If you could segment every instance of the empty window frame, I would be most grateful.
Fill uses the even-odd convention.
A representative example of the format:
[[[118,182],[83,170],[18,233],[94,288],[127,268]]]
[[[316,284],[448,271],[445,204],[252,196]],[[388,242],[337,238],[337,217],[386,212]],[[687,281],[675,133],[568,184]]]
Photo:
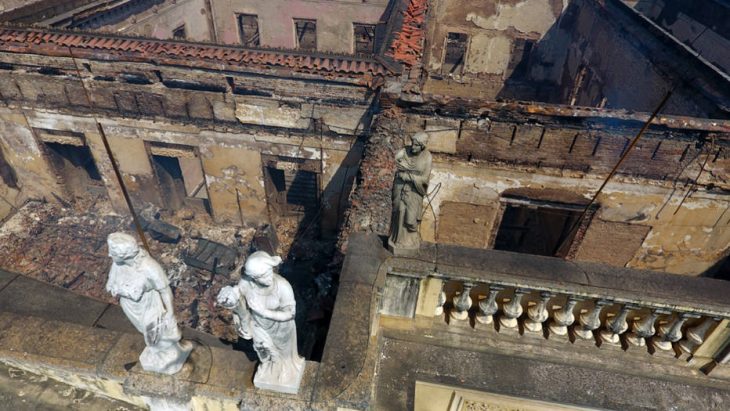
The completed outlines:
[[[296,48],[302,50],[317,50],[316,25],[316,20],[302,19],[294,19],[296,38]]]
[[[155,171],[165,205],[172,211],[188,206],[210,212],[209,197],[205,177],[200,159],[194,147],[172,144],[150,143],[149,148],[151,156],[151,162]]]
[[[505,76],[515,80],[524,79],[528,73],[528,69],[530,60],[530,56],[535,44],[535,40],[523,38],[515,38],[512,44],[512,49]]]
[[[260,46],[260,39],[258,21],[257,15],[243,14],[239,14],[236,16],[241,44],[247,47],[256,47]]]
[[[279,156],[268,156],[264,159],[265,165],[265,183],[269,205],[275,213],[281,216],[313,216],[319,208],[319,198],[320,176],[318,172],[318,165],[316,161]]]
[[[354,37],[354,50],[356,54],[374,54],[375,34],[375,25],[354,23],[353,25]]]
[[[567,255],[577,231],[574,226],[581,216],[583,210],[582,206],[563,204],[548,204],[541,202],[535,204],[506,202],[502,220],[500,224],[494,246],[495,249],[537,255],[563,257]]]
[[[41,129],[35,129],[36,133],[42,141],[45,154],[57,176],[58,183],[63,185],[67,193],[75,197],[84,197],[90,193],[100,194],[104,192],[104,186],[99,172],[89,148],[85,143],[85,136],[80,133]]]
[[[448,33],[446,39],[444,57],[442,67],[442,73],[447,74],[461,74],[462,70],[463,70],[466,53],[468,35],[463,33]]]
[[[178,39],[183,40],[187,38],[186,29],[186,27],[184,23],[173,30],[172,35],[173,39]]]

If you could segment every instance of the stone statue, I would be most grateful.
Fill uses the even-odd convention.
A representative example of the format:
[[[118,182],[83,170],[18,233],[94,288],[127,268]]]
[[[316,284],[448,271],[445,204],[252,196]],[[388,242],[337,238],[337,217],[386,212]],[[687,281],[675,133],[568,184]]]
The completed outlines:
[[[192,343],[187,341],[180,344],[181,335],[173,310],[173,297],[168,280],[161,266],[144,250],[140,249],[134,237],[124,233],[117,232],[109,235],[107,239],[109,254],[113,261],[106,286],[106,290],[119,299],[123,311],[138,331],[143,334],[146,346],[140,356],[140,364],[145,371],[167,374],[174,374],[182,368],[192,349]]]
[[[295,318],[296,305],[292,288],[288,281],[272,270],[283,261],[277,256],[273,257],[262,251],[257,251],[249,256],[244,266],[244,275],[237,286],[229,286],[222,288],[217,297],[218,304],[234,311],[234,324],[239,335],[245,339],[253,339],[253,346],[260,359],[260,363],[254,377],[254,385],[259,388],[294,394],[298,392],[305,366],[305,360],[298,354]]]
[[[401,149],[396,155],[396,172],[393,187],[393,211],[391,223],[391,231],[388,243],[388,247],[395,255],[412,253],[420,247],[420,240],[419,227],[422,213],[423,199],[427,193],[431,171],[432,155],[427,149],[428,135],[424,132],[420,132],[413,135],[411,146]]]

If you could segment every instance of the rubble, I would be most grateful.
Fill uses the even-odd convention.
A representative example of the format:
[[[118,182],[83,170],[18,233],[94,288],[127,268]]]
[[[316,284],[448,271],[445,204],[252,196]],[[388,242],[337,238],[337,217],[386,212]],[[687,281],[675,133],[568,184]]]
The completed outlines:
[[[240,267],[249,252],[267,243],[274,246],[281,241],[274,251],[286,259],[278,271],[293,284],[298,305],[297,320],[300,330],[300,351],[308,357],[320,355],[337,289],[335,282],[342,256],[334,255],[332,240],[319,240],[319,227],[315,224],[302,226],[297,219],[283,219],[276,227],[246,228],[216,225],[208,215],[199,213],[189,220],[190,213],[180,212],[169,214],[149,206],[140,208],[140,216],[145,222],[150,236],[152,223],[170,225],[179,236],[176,243],[149,240],[150,252],[165,269],[174,294],[175,309],[180,323],[233,343],[237,341],[230,313],[216,306],[215,299],[221,287],[234,284],[240,279]],[[115,215],[105,197],[78,201],[67,207],[59,204],[33,201],[26,204],[0,227],[0,267],[109,303],[117,302],[104,290],[111,261],[107,251],[106,238],[109,233],[119,231],[134,233],[131,217]],[[254,235],[258,235],[258,242],[254,242]]]

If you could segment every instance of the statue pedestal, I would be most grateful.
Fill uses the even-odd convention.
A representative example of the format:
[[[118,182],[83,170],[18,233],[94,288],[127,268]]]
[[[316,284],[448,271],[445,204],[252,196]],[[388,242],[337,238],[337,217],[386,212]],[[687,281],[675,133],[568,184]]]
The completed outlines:
[[[255,387],[259,389],[279,392],[296,395],[298,393],[304,373],[305,373],[306,363],[300,356],[301,364],[297,367],[291,367],[286,370],[286,375],[282,375],[281,370],[262,370],[260,365],[254,376],[253,382]]]
[[[395,256],[398,257],[412,257],[417,255],[419,251],[419,247],[413,248],[398,247],[393,245],[389,241],[387,249]]]
[[[140,364],[145,371],[171,375],[175,374],[180,371],[187,360],[193,348],[193,344],[189,341],[181,341],[177,342],[173,342],[160,346],[147,346],[140,355]]]

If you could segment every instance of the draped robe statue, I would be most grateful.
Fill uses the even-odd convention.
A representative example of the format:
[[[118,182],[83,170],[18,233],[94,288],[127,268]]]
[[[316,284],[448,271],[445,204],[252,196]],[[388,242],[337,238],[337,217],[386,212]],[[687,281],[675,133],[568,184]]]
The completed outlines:
[[[304,358],[298,355],[295,319],[296,305],[292,288],[288,281],[272,270],[283,261],[277,256],[273,257],[262,251],[257,251],[249,256],[244,266],[245,275],[236,286],[229,286],[222,288],[217,297],[218,304],[234,311],[234,324],[239,335],[245,339],[253,339],[253,345],[260,361],[254,377],[254,385],[258,388],[297,394],[305,366]]]
[[[181,335],[173,310],[173,297],[168,280],[161,266],[144,250],[140,249],[134,237],[124,233],[112,233],[108,237],[109,254],[113,261],[105,289],[119,299],[124,313],[137,330],[143,334],[146,346],[140,356],[140,364],[145,371],[167,374],[175,374],[181,369],[192,350],[192,344],[188,341],[180,343]]]
[[[407,254],[419,248],[420,244],[419,228],[423,206],[423,199],[427,194],[431,170],[432,157],[426,146],[429,136],[421,131],[413,136],[411,146],[401,149],[396,155],[396,172],[392,192],[393,208],[390,235],[388,242],[388,248],[396,254]]]

